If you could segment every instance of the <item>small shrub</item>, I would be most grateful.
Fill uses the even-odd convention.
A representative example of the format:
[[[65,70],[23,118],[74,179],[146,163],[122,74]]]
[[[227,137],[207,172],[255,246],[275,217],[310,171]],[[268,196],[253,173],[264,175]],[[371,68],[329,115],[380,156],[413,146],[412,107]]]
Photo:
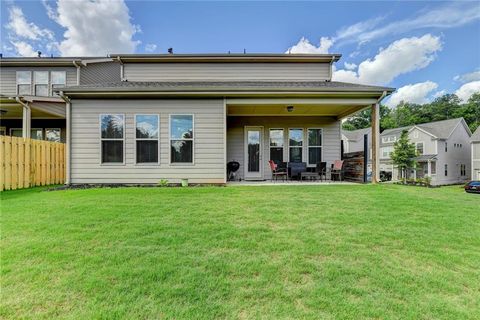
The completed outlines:
[[[168,187],[168,183],[169,184],[167,179],[162,179],[158,182],[158,186],[161,187]]]

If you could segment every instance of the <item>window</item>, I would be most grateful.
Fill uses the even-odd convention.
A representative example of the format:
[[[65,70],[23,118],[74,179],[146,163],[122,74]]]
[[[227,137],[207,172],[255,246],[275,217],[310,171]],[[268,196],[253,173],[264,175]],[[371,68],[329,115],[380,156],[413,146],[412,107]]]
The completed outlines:
[[[53,95],[53,90],[56,88],[60,88],[65,86],[66,84],[66,72],[64,71],[52,71],[51,74],[51,81],[52,93]]]
[[[159,115],[135,115],[136,139],[136,163],[158,163],[159,155],[158,156],[159,134]]]
[[[396,136],[385,136],[387,137],[382,137],[382,143],[388,143],[395,142],[396,140]]]
[[[104,114],[100,116],[101,126],[101,163],[124,163],[124,115],[118,114]]]
[[[447,176],[448,176],[448,166],[446,163],[444,166],[444,175]]]
[[[289,161],[292,162],[302,162],[303,156],[302,158],[303,142],[303,129],[289,129]]]
[[[59,128],[46,128],[45,130],[46,140],[49,141],[56,142],[60,142],[61,138],[61,129]]]
[[[322,129],[310,128],[312,129],[307,129],[308,143],[308,164],[312,165],[316,165],[318,163],[322,161]]]
[[[35,71],[34,74],[34,95],[39,96],[48,96],[49,91],[48,86],[48,71]]]
[[[465,164],[461,164],[460,167],[460,175],[462,176],[466,176],[466,166]]]
[[[422,142],[417,142],[416,145],[416,149],[417,155],[423,155],[424,153],[424,143]]]
[[[431,173],[432,175],[436,174],[436,162],[432,162],[430,163],[431,169]]]
[[[171,163],[193,163],[193,154],[194,126],[194,122],[193,115],[170,115],[170,159]]]
[[[448,146],[446,141],[445,143],[445,152],[449,151],[448,150]]]
[[[270,129],[270,133],[269,137],[270,141],[270,160],[272,160],[277,164],[283,162],[284,140],[284,130],[282,129]]]
[[[393,152],[394,148],[393,146],[390,146],[386,147],[382,147],[381,150],[381,157],[384,158],[390,158],[391,153]]]
[[[43,140],[43,130],[40,128],[34,128],[36,129],[31,129],[30,138],[33,139],[39,140]],[[13,128],[11,129],[10,130],[10,135],[13,136],[18,137],[22,137],[22,128]]]
[[[22,95],[31,95],[31,72],[29,71],[18,71],[16,72],[17,90],[17,94]]]

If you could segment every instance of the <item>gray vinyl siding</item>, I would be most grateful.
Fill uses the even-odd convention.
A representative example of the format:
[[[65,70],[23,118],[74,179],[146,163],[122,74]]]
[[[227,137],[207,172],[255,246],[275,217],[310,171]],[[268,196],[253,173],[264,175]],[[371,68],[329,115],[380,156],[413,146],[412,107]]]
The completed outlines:
[[[284,161],[288,161],[288,128],[322,128],[323,130],[323,161],[327,162],[328,167],[336,160],[340,160],[341,149],[341,145],[340,121],[330,117],[303,117],[298,116],[292,117],[229,117],[227,121],[227,162],[232,161],[237,161],[241,164],[237,176],[243,179],[245,165],[244,156],[244,132],[245,126],[263,126],[264,130],[263,139],[263,152],[262,156],[263,172],[264,179],[271,179],[271,172],[268,163],[270,158],[269,141],[269,128],[284,128]],[[307,162],[307,143],[305,134],[303,157],[304,161]]]
[[[161,81],[184,80],[273,80],[313,80],[320,81],[329,79],[330,75],[330,63],[126,63],[124,66],[124,77],[130,81]]]
[[[72,86],[77,85],[77,79],[76,72],[77,72],[75,67],[0,67],[0,94],[5,95],[17,95],[16,86],[16,71],[32,71],[32,82],[33,80],[33,71],[66,71],[66,86]]]
[[[117,82],[121,81],[120,63],[116,62],[106,62],[104,63],[93,63],[81,68],[80,77],[80,84],[108,83],[113,82]]]
[[[472,175],[471,179],[474,180],[480,180],[480,142],[472,142],[472,147],[471,145],[472,153]]]
[[[72,108],[71,182],[75,184],[92,183],[151,184],[156,184],[162,179],[168,179],[171,183],[176,183],[185,178],[191,183],[225,183],[225,127],[224,100],[213,100],[73,100]],[[125,114],[125,165],[115,165],[101,164],[100,153],[100,129],[99,114]],[[135,164],[135,137],[134,114],[159,114],[160,120],[160,163],[153,165]],[[194,114],[194,164],[188,165],[169,164],[169,114]]]

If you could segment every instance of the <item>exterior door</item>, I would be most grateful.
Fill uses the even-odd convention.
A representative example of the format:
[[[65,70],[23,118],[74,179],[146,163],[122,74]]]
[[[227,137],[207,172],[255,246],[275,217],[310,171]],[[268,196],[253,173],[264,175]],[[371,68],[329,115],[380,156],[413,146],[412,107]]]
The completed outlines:
[[[245,173],[245,180],[263,180],[263,164],[262,160],[263,148],[263,127],[251,127],[247,126],[245,129],[244,145]]]

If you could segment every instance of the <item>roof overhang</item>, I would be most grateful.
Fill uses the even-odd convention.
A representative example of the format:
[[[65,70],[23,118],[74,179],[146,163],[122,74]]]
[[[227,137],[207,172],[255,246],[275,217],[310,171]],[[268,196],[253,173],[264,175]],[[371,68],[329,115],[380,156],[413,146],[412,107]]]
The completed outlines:
[[[292,62],[315,63],[321,62],[328,63],[337,62],[340,58],[342,54],[110,54],[110,57],[119,59],[123,62],[150,63],[151,62],[159,63],[166,62],[172,63],[179,62],[204,62],[212,63],[235,62],[261,62],[270,63]]]

